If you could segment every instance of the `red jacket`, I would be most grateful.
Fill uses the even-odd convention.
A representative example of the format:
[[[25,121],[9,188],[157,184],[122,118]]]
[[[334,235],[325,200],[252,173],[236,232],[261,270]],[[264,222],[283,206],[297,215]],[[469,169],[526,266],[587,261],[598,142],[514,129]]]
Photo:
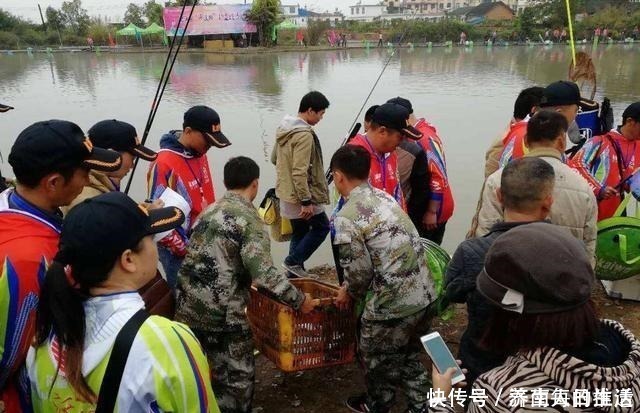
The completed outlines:
[[[187,201],[191,208],[191,212],[187,218],[187,228],[191,229],[200,213],[209,205],[215,202],[215,196],[213,183],[206,154],[200,157],[194,156],[178,142],[176,133],[170,133],[162,137],[157,159],[151,164],[148,174],[148,191],[150,199],[158,199],[166,187],[170,188],[179,194]],[[175,255],[182,256],[186,254],[187,235],[184,231],[176,230],[168,237],[162,241]]]
[[[397,156],[395,151],[387,154],[381,155],[375,150],[366,135],[357,134],[348,144],[362,147],[368,151],[371,156],[371,160],[369,176],[369,183],[373,187],[384,191],[393,197],[402,207],[406,212],[406,207],[404,197],[401,188],[399,178]]]
[[[0,275],[0,401],[4,403],[5,412],[19,412],[27,410],[26,401],[29,397],[27,389],[21,387],[21,381],[17,380],[17,372],[23,365],[30,345],[35,335],[35,315],[42,281],[45,276],[47,267],[57,252],[59,237],[59,227],[37,216],[25,211],[10,208],[8,199],[13,190],[9,189],[0,194],[0,258],[2,262],[2,271]]]
[[[420,118],[414,127],[424,135],[418,142],[425,151],[427,155],[430,178],[430,200],[440,201],[440,207],[437,214],[439,224],[447,222],[453,215],[455,205],[451,188],[448,179],[446,167],[446,161],[442,142],[438,135],[435,127],[424,120]]]
[[[617,196],[607,199],[602,199],[601,192],[606,187],[620,187],[621,191],[626,189],[625,181],[640,167],[640,145],[635,141],[628,140],[617,131],[613,130],[603,135],[597,136],[587,141],[584,145],[569,162],[570,166],[575,169],[584,177],[594,193],[598,201],[598,221],[612,217],[621,202],[621,197]]]
[[[512,159],[518,159],[524,157],[529,151],[526,145],[525,140],[527,129],[528,119],[512,123],[509,130],[503,138],[503,148],[499,162],[500,168],[502,168],[508,164]]]

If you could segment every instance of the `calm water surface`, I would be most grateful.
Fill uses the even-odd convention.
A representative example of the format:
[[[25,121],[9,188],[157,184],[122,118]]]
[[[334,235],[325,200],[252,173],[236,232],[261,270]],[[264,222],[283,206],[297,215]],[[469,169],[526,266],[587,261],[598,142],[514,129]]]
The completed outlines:
[[[203,54],[182,55],[177,61],[150,134],[148,145],[157,149],[160,136],[168,130],[181,128],[182,114],[191,105],[204,104],[214,107],[222,117],[223,129],[234,145],[222,150],[212,149],[209,156],[218,196],[223,194],[221,167],[229,157],[240,155],[250,156],[261,164],[261,193],[274,184],[274,169],[268,161],[276,127],[286,113],[295,113],[301,96],[311,89],[321,90],[330,99],[331,105],[324,119],[316,128],[322,142],[326,163],[343,138],[388,56],[388,50],[364,50],[273,54],[252,56]],[[450,178],[456,202],[456,212],[448,226],[444,244],[451,253],[464,237],[476,204],[483,177],[484,153],[490,141],[503,132],[511,116],[513,102],[520,89],[533,85],[544,85],[566,77],[570,60],[569,48],[558,47],[533,47],[403,50],[394,57],[368,104],[379,103],[399,95],[412,99],[415,112],[436,125],[444,142]],[[99,119],[116,118],[130,122],[142,133],[164,62],[164,54],[72,54],[0,55],[0,101],[17,109],[0,116],[0,151],[4,156],[2,172],[11,177],[10,166],[5,162],[12,143],[22,129],[37,120],[60,118],[74,121],[86,130]],[[630,46],[603,46],[592,54],[598,73],[598,101],[605,95],[612,100],[617,121],[626,105],[640,98],[640,45]],[[134,178],[133,197],[142,200],[146,192],[146,165],[141,165]],[[313,257],[312,264],[329,262],[330,253],[327,244]],[[278,261],[285,255],[285,245],[274,245],[274,255]]]

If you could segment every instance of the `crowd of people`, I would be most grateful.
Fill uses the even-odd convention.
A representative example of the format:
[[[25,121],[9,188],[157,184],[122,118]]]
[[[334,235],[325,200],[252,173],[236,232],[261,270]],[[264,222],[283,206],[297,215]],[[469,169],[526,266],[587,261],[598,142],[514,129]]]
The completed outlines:
[[[289,252],[280,267],[273,262],[269,236],[253,203],[260,191],[260,167],[244,155],[229,159],[222,169],[225,194],[215,192],[207,151],[232,145],[221,129],[221,117],[209,106],[194,106],[184,113],[182,128],[163,135],[158,152],[141,145],[134,126],[116,119],[98,122],[85,133],[73,122],[58,120],[35,122],[16,137],[9,158],[16,184],[0,193],[0,253],[3,262],[0,285],[0,412],[251,412],[255,386],[254,342],[246,313],[252,283],[304,314],[315,311],[320,300],[295,288],[290,278],[313,276],[305,264],[329,235],[334,249],[335,265],[344,277],[334,304],[342,310],[358,309],[357,347],[366,390],[345,399],[350,411],[388,413],[396,403],[396,390],[402,389],[409,413],[454,411],[452,393],[470,397],[463,407],[470,411],[536,410],[545,391],[557,411],[640,411],[640,342],[619,322],[599,319],[591,298],[596,280],[594,272],[597,221],[612,216],[633,182],[640,160],[640,101],[625,109],[620,127],[588,140],[570,160],[565,155],[568,132],[574,124],[581,98],[577,85],[561,81],[520,92],[506,133],[487,152],[486,178],[468,239],[457,248],[446,271],[444,298],[467,305],[468,322],[458,352],[467,379],[454,390],[451,381],[456,369],[427,371],[420,360],[420,336],[430,331],[438,294],[421,238],[440,244],[455,207],[442,140],[435,126],[415,114],[411,100],[398,96],[366,110],[364,133],[356,135],[330,157],[329,171],[340,199],[330,217],[325,210],[331,199],[320,138],[314,129],[331,105],[328,98],[315,90],[302,97],[296,115],[286,115],[276,131],[272,156],[280,214],[293,224]],[[149,297],[139,292],[157,277],[160,263],[170,292],[176,296],[175,314],[150,314]],[[138,203],[120,191],[120,184],[136,160],[148,161],[148,199]]]

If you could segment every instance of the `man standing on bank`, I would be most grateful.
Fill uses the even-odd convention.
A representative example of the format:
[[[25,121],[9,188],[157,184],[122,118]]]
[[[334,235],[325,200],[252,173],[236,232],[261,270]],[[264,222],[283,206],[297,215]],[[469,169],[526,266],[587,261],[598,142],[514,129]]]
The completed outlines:
[[[223,148],[232,144],[222,132],[220,117],[216,111],[206,106],[194,106],[184,114],[183,129],[170,131],[161,138],[160,147],[156,161],[150,165],[148,176],[148,190],[150,199],[159,199],[166,188],[172,189],[185,199],[191,209],[186,219],[186,228],[191,229],[200,213],[209,205],[215,202],[215,192],[206,154],[211,147]],[[173,289],[176,285],[178,272],[185,255],[188,242],[188,235],[181,226],[159,242],[159,259],[163,266],[167,281]]]
[[[337,150],[330,162],[336,188],[347,201],[334,220],[336,232],[333,242],[337,248],[341,266],[345,269],[344,282],[335,303],[341,309],[349,308],[353,301],[364,302],[364,309],[359,319],[358,348],[365,374],[366,394],[350,397],[346,403],[350,411],[358,413],[388,413],[396,402],[396,387],[401,387],[407,399],[407,413],[422,413],[427,410],[429,387],[427,373],[420,361],[419,335],[429,328],[425,309],[436,299],[433,280],[428,269],[419,235],[411,220],[392,197],[368,184],[370,156],[364,148],[348,145]],[[409,114],[401,106],[399,111],[387,111],[386,126],[399,142],[401,135],[420,135],[406,120]]]
[[[319,91],[311,91],[301,99],[297,116],[286,115],[276,132],[276,140],[271,159],[276,168],[276,194],[280,200],[281,216],[291,220],[293,231],[288,255],[285,259],[284,266],[289,272],[290,277],[309,277],[303,265],[323,242],[329,232],[329,222],[323,205],[329,204],[329,192],[324,170],[321,145],[313,127],[321,121],[329,104],[328,99]]]
[[[258,192],[260,167],[248,157],[237,157],[229,160],[224,167],[224,182],[227,192],[221,199],[204,211],[193,231],[186,259],[180,271],[178,288],[180,292],[178,300],[176,319],[190,326],[205,350],[212,369],[212,384],[222,413],[250,413],[255,385],[255,366],[252,335],[245,311],[249,298],[249,290],[253,283],[268,290],[282,301],[305,313],[311,312],[318,302],[300,291],[288,281],[284,274],[278,271],[272,262],[269,237],[253,203]]]

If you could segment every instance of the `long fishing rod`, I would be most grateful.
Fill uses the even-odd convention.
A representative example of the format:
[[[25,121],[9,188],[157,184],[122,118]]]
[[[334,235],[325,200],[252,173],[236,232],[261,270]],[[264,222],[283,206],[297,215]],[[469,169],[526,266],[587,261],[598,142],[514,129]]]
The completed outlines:
[[[145,145],[147,139],[165,90],[168,83],[169,78],[178,55],[189,25],[194,10],[197,4],[198,0],[194,0],[193,4],[190,11],[181,35],[175,52],[172,60],[171,56],[180,26],[187,2],[183,5],[178,22],[165,63],[159,84],[154,97],[149,115],[141,141],[141,145]],[[140,158],[136,158],[134,162],[128,182],[124,192],[128,194],[130,190],[134,175]],[[170,59],[171,63],[166,71],[167,65]]]
[[[390,55],[386,61],[382,69],[356,115],[349,129],[350,133],[345,137],[339,147],[341,147],[347,144],[358,132],[360,128],[358,125],[361,125],[357,121],[366,105],[380,81],[387,68],[403,41],[410,27],[408,23],[398,42],[394,47]],[[332,183],[333,179],[330,167],[329,166],[325,174],[328,184]],[[417,8],[413,13],[411,17],[414,17],[417,12]],[[356,130],[355,126],[358,126]]]

